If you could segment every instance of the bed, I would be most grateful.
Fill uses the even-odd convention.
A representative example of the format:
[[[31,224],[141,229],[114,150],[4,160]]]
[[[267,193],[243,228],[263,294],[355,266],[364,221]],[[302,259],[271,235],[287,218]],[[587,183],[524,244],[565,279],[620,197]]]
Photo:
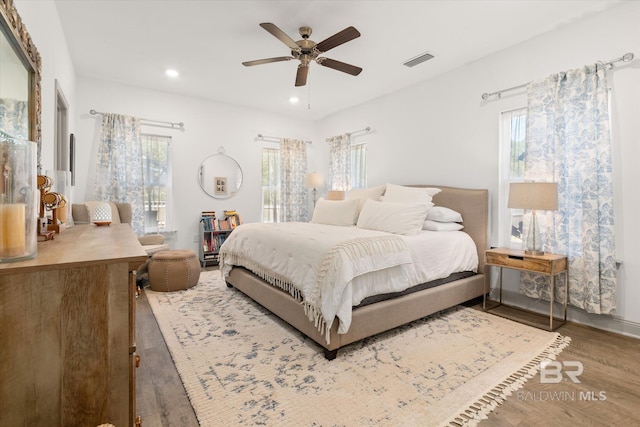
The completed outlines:
[[[339,330],[340,322],[335,321],[325,330],[318,326],[318,322],[311,322],[307,307],[301,304],[301,298],[263,279],[264,275],[257,274],[241,265],[225,266],[225,279],[228,287],[237,289],[273,313],[324,348],[324,356],[331,361],[337,356],[338,349],[352,343],[481,296],[485,290],[484,261],[484,252],[488,247],[488,191],[484,189],[468,189],[444,186],[411,185],[416,188],[438,187],[442,191],[433,196],[433,203],[437,206],[447,207],[460,213],[464,219],[464,231],[474,241],[477,258],[477,267],[476,274],[468,275],[446,283],[413,292],[400,294],[392,298],[356,307],[350,312],[350,322],[347,330]]]

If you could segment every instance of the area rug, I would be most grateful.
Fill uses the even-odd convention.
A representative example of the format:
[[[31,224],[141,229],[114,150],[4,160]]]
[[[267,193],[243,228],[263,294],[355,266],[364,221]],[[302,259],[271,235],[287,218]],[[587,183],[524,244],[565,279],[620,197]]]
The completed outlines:
[[[305,426],[474,425],[536,373],[542,360],[555,358],[570,342],[567,338],[466,307],[455,307],[341,349],[334,361],[326,361],[321,347],[233,288],[227,288],[218,271],[202,272],[198,285],[186,291],[166,293],[147,290],[146,294],[201,426]]]

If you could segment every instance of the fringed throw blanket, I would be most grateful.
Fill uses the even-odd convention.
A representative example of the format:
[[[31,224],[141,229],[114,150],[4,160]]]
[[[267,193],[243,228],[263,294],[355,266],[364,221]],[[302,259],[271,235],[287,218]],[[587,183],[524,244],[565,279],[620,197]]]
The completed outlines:
[[[411,255],[404,240],[396,235],[353,227],[340,227],[309,223],[286,223],[264,224],[251,223],[237,227],[220,248],[220,262],[222,274],[226,277],[234,265],[245,267],[268,282],[288,292],[304,304],[305,313],[329,342],[329,333],[333,320],[337,315],[340,321],[338,333],[346,333],[350,327],[351,285],[354,278],[367,273],[411,263]],[[349,315],[340,315],[348,308]]]

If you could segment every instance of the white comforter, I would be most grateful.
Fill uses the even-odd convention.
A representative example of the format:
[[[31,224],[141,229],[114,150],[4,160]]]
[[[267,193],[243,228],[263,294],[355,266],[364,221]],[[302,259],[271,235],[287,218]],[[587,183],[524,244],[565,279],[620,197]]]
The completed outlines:
[[[293,223],[259,224],[251,223],[237,227],[220,248],[220,262],[222,274],[226,277],[234,265],[243,266],[273,284],[287,291],[302,302],[309,317],[328,338],[328,332],[335,317],[339,319],[339,333],[347,333],[351,322],[351,308],[368,296],[392,292],[398,292],[415,285],[448,276],[457,271],[476,271],[478,261],[476,249],[471,238],[465,232],[439,232],[423,231],[415,236],[403,236],[353,227],[341,227],[309,223]]]

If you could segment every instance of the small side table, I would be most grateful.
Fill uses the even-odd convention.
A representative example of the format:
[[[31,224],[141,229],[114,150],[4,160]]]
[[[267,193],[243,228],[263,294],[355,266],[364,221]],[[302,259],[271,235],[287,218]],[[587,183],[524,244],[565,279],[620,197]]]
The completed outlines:
[[[527,312],[529,316],[540,316],[540,314],[503,304],[502,299],[502,273],[504,268],[512,269],[546,275],[550,277],[550,286],[549,293],[550,297],[549,320],[548,331],[553,331],[566,323],[568,294],[568,263],[567,256],[547,253],[543,255],[527,255],[524,251],[505,248],[485,250],[485,266],[500,267],[500,272],[498,280],[499,286],[499,301],[494,301],[487,298],[486,291],[483,297],[483,310],[490,312],[500,306],[508,307]],[[554,318],[553,312],[554,296],[554,287],[557,277],[560,273],[564,273],[564,315],[562,319]],[[500,313],[493,313],[517,321],[539,327],[539,324]],[[488,309],[487,303],[495,303]],[[485,289],[491,290],[490,284]],[[489,278],[490,274],[485,276]]]

